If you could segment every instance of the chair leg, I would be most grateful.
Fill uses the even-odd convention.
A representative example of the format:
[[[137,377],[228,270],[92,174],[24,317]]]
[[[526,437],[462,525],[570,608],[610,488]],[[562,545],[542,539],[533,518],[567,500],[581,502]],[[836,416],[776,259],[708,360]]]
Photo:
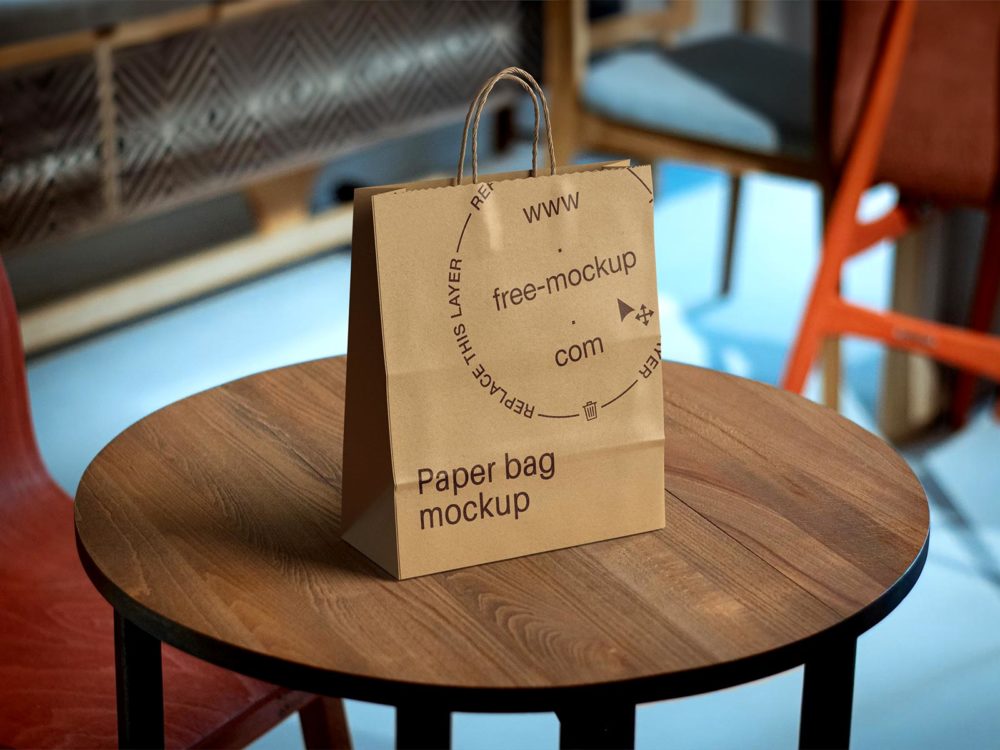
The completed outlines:
[[[730,177],[730,185],[726,224],[726,235],[724,251],[722,274],[720,285],[719,297],[727,297],[731,289],[732,276],[738,221],[738,214],[739,204],[742,188],[742,174],[733,172]]]
[[[828,336],[823,339],[821,352],[822,364],[822,404],[838,412],[840,407],[839,391],[842,371],[841,352],[841,336]],[[821,226],[825,237],[825,229],[831,218],[831,212],[834,193],[833,185],[828,184],[821,184]]]
[[[828,339],[833,332],[828,330],[824,321],[830,304],[839,299],[840,273],[845,255],[842,238],[850,236],[846,231],[830,231],[821,249],[820,263],[781,385],[786,390],[801,393],[813,364],[820,353],[821,346],[830,347],[823,341],[831,339],[835,346],[823,352],[827,354],[824,386],[830,384],[839,385],[839,338]],[[839,217],[831,217],[829,229],[843,229],[834,225]],[[829,394],[824,393],[824,403],[830,404]],[[840,216],[839,221],[848,222],[853,219]]]
[[[985,241],[982,248],[977,277],[977,282],[967,327],[971,330],[983,332],[989,328],[1000,291],[1000,205],[994,207],[991,213]],[[964,425],[971,407],[978,378],[974,374],[967,371],[962,371],[958,374],[950,408],[950,423],[956,429]]]
[[[782,388],[797,393],[801,393],[803,389],[811,367],[817,356],[824,336],[818,324],[818,311],[811,301],[793,346],[787,368],[782,381]]]
[[[802,392],[811,368],[819,353],[823,353],[823,403],[831,408],[839,409],[840,355],[840,337],[824,329],[821,323],[825,306],[839,296],[841,267],[847,255],[847,247],[855,227],[854,210],[860,199],[860,190],[853,196],[844,191],[836,192],[831,185],[822,185],[822,213],[823,229],[819,265],[782,383],[783,388],[798,393]],[[853,206],[848,210],[833,211],[835,199],[842,205]]]
[[[309,750],[351,750],[351,740],[343,703],[340,699],[318,697],[299,710],[299,714],[305,748]]]
[[[829,408],[839,411],[840,400],[839,391],[841,376],[841,336],[830,335],[824,338],[822,345],[822,403]]]

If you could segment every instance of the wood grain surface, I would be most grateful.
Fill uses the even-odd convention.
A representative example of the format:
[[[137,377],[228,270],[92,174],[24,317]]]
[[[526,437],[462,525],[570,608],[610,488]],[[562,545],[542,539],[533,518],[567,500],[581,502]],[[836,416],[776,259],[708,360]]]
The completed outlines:
[[[75,503],[78,547],[91,579],[118,610],[158,638],[210,661],[291,687],[382,702],[437,701],[456,710],[546,710],[596,691],[613,689],[618,700],[639,702],[699,692],[763,676],[801,663],[838,639],[856,636],[883,618],[914,585],[927,551],[928,507],[922,488],[902,459],[879,439],[824,407],[768,386],[706,370],[664,362],[666,527],[661,531],[399,582],[339,539],[342,436],[345,360],[339,357],[271,371],[204,392],[154,413],[122,433],[90,464]]]

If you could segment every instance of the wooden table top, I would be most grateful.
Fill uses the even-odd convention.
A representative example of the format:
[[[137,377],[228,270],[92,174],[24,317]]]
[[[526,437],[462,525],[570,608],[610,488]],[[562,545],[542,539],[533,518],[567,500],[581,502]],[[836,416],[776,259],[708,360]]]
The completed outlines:
[[[294,688],[382,702],[435,699],[457,710],[551,710],[557,702],[612,688],[620,699],[639,702],[695,693],[758,678],[796,665],[837,638],[855,637],[887,615],[914,585],[925,560],[929,523],[926,495],[905,462],[879,439],[829,410],[776,388],[702,369],[664,362],[666,528],[660,531],[398,582],[339,539],[345,359],[339,357],[258,374],[185,399],[138,421],[106,447],[88,468],[76,497],[77,542],[85,567],[99,589],[121,613],[158,638],[212,662]]]

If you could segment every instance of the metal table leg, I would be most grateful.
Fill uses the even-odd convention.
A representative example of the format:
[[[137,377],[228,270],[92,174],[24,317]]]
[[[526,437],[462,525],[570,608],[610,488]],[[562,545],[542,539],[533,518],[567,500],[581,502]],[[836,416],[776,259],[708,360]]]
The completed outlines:
[[[851,723],[856,655],[856,638],[843,643],[834,645],[821,655],[806,662],[802,703],[799,747],[804,750],[847,748],[850,742]]]
[[[164,748],[164,720],[161,653],[160,642],[130,622],[116,611],[114,615],[114,627],[118,736],[120,748]]]
[[[424,705],[397,706],[396,721],[396,747],[400,750],[441,750],[450,748],[451,738],[451,715],[449,711],[440,710]]]
[[[610,703],[576,707],[557,712],[560,723],[560,747],[564,750],[629,750],[635,746],[635,706],[630,704],[616,704]]]

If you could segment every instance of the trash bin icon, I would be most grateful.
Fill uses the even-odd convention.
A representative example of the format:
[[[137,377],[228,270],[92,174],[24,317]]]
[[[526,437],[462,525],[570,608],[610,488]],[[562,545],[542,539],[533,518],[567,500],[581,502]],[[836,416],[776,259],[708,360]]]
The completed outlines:
[[[592,400],[584,404],[583,409],[586,418],[588,422],[597,418],[597,404]]]

